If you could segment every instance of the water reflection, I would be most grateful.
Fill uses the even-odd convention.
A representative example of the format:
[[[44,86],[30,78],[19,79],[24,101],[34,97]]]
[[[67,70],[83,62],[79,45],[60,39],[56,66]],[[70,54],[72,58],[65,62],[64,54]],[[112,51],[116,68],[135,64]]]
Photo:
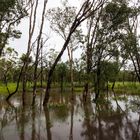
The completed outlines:
[[[1,95],[0,100],[0,140],[12,140],[10,139],[17,140],[113,140],[140,140],[140,112],[138,111],[139,107],[139,96],[121,96],[117,97],[117,102],[113,95],[107,98],[109,99],[107,100],[103,98],[99,103],[93,103],[89,100],[87,103],[83,103],[82,100],[81,95],[74,94],[73,100],[70,100],[72,95],[67,93],[61,94],[52,94],[49,105],[43,108],[42,103],[43,95],[37,97],[35,106],[31,106],[31,102],[32,97],[28,96],[28,102],[26,106],[22,106],[22,102],[20,97],[15,97],[11,102],[11,104],[6,103]]]
[[[49,112],[48,107],[44,107],[44,111],[46,122],[46,126],[47,134],[47,138],[48,140],[52,140],[51,127],[50,116]]]

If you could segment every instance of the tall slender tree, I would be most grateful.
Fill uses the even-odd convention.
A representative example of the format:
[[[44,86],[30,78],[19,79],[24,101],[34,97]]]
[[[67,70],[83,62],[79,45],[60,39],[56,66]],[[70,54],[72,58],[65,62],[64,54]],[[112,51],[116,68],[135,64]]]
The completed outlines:
[[[86,0],[83,4],[75,17],[75,18],[72,24],[68,34],[67,37],[67,38],[61,50],[56,59],[49,72],[48,77],[46,91],[44,100],[43,105],[46,105],[48,102],[50,94],[50,90],[51,86],[53,73],[57,64],[64,52],[70,42],[71,37],[74,32],[76,31],[77,27],[79,27],[80,24],[88,18],[96,14],[96,13],[102,6],[106,0],[102,0],[94,1]]]
[[[68,40],[67,39],[67,36],[69,32],[73,21],[74,21],[76,14],[76,7],[73,7],[69,6],[68,1],[69,0],[66,0],[62,2],[62,8],[58,7],[59,8],[53,8],[48,10],[47,17],[50,22],[50,26],[52,30],[54,30],[57,34],[61,36],[64,41]],[[77,28],[74,33],[73,33],[71,37],[70,42],[67,46],[67,50],[68,54],[70,69],[71,85],[71,89],[73,94],[74,79],[73,76],[73,53],[76,48],[77,48],[78,44],[80,41],[82,37],[81,33],[81,29],[79,28]]]
[[[41,52],[40,52],[42,48],[41,47],[43,46],[40,46],[44,44],[41,43],[42,38],[41,40],[42,36],[43,29],[45,16],[46,7],[48,0],[44,0],[44,4],[42,13],[41,22],[39,34],[37,38],[37,45],[36,52],[35,63],[34,74],[34,78],[33,93],[33,105],[35,103],[36,89],[38,74],[37,76],[37,71],[39,59],[39,56]]]

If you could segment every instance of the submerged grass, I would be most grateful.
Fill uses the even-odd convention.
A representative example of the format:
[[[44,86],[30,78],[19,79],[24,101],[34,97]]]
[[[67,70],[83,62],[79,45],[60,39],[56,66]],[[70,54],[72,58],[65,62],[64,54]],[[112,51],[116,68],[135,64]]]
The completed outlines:
[[[124,101],[128,101],[128,100],[127,96],[122,96],[124,97],[120,96],[117,96],[112,98],[114,100]]]

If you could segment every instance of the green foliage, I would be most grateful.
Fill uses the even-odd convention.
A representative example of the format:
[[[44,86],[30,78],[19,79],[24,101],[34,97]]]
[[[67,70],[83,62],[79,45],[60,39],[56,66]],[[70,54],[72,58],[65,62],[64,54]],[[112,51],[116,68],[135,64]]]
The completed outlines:
[[[124,81],[134,81],[135,79],[135,72],[127,70],[123,71],[120,71],[117,77],[117,81],[123,82]]]
[[[1,0],[0,3],[0,13],[8,12],[9,11],[15,6],[16,0]]]
[[[102,76],[104,80],[109,81],[114,81],[115,80],[118,73],[119,66],[117,62],[111,62],[103,61],[101,64],[101,78]]]
[[[115,30],[119,28],[117,27],[121,28],[125,26],[127,24],[123,24],[128,20],[128,18],[132,12],[132,9],[127,6],[127,3],[121,3],[123,2],[118,3],[114,2],[110,2],[105,8],[106,14],[106,22],[107,20],[112,22],[112,26],[109,27],[114,29]]]
[[[64,9],[57,7],[59,8],[53,8],[48,10],[47,15],[47,17],[51,24],[50,26],[53,30],[62,35],[63,39],[64,38],[66,37],[62,34],[64,33],[68,33],[72,22],[73,22],[76,14],[76,8],[74,7],[65,7]]]
[[[56,67],[57,74],[60,76],[64,76],[65,78],[66,74],[66,73],[68,69],[66,64],[62,62],[63,63],[59,63]]]
[[[3,82],[5,82],[6,78],[8,82],[11,81],[13,81],[15,73],[16,66],[18,53],[12,48],[9,47],[4,49],[4,53],[2,57],[0,59],[0,80]]]
[[[96,77],[95,75],[95,78],[100,78],[99,79],[100,82],[98,83],[101,85],[98,85],[101,90],[106,89],[106,83],[107,85],[109,81],[111,82],[115,81],[118,74],[118,72],[119,66],[117,62],[111,62],[105,61],[101,61],[100,64],[99,68],[100,66],[100,75],[96,75],[100,77]],[[97,81],[97,80],[98,79],[95,79],[95,85]],[[97,69],[96,68],[95,73],[97,73]]]
[[[26,16],[27,14],[26,10],[22,4],[24,3],[24,0],[23,1],[17,0],[1,0],[0,3],[0,55],[1,57],[4,48],[8,42],[8,39],[11,38],[20,38],[21,34],[21,32],[20,31],[15,29],[15,26],[19,24],[22,18]]]
[[[31,56],[29,57],[28,58],[26,54],[22,54],[22,57],[21,55],[20,59],[22,63],[25,62],[31,63],[32,61],[32,57]]]
[[[66,0],[62,2],[62,7],[53,8],[49,9],[46,15],[47,19],[49,20],[51,29],[57,33],[59,35],[60,35],[65,41],[68,35],[73,22],[74,22],[76,15],[76,7],[73,7],[69,6],[68,1]],[[82,41],[83,38],[82,31],[79,27],[73,34],[71,37],[71,38],[69,45],[70,43],[69,47],[74,51],[77,47],[77,44]]]

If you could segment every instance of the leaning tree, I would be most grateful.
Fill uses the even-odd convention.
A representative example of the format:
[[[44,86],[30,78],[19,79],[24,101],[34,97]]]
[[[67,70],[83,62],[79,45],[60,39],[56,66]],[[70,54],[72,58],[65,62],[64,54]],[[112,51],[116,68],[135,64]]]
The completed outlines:
[[[73,21],[68,34],[65,41],[63,46],[55,61],[50,70],[48,75],[47,84],[43,105],[46,105],[48,102],[50,94],[50,90],[51,86],[53,73],[57,64],[64,52],[68,45],[69,45],[71,37],[76,30],[82,22],[86,20],[88,18],[96,14],[96,13],[102,6],[106,1],[107,0],[98,0],[94,1],[96,0],[89,1],[91,0],[86,0],[82,5],[80,9],[76,15],[74,21]]]

